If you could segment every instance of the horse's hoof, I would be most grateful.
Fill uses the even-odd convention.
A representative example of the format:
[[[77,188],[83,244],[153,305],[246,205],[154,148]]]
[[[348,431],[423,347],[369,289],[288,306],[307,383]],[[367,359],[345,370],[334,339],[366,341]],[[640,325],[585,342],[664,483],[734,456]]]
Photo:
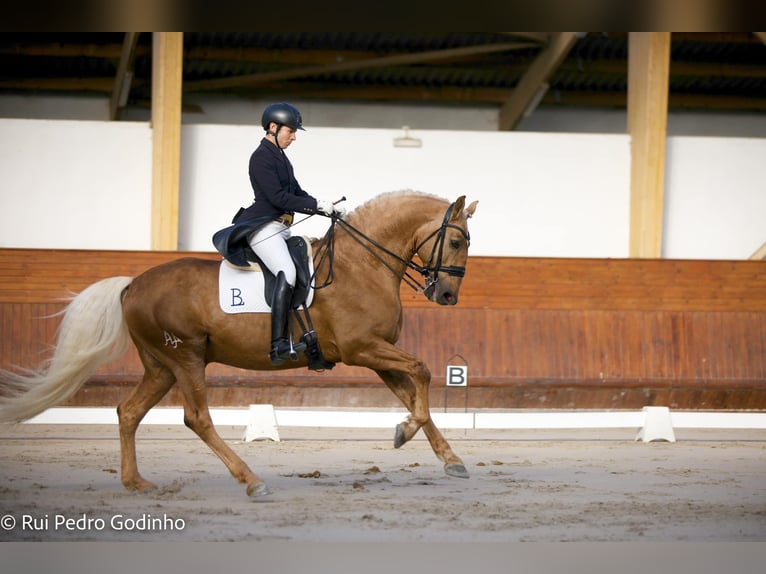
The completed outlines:
[[[469,478],[469,474],[465,466],[461,463],[450,463],[445,465],[444,469],[446,474],[449,476],[460,478]]]
[[[128,491],[143,493],[153,491],[157,489],[157,486],[153,483],[142,479],[122,483]]]
[[[398,449],[399,448],[404,445],[407,441],[403,424],[399,423],[396,427],[395,431],[394,444],[394,448]]]
[[[247,490],[247,495],[251,498],[258,498],[270,495],[271,492],[263,481],[255,484],[248,485]]]

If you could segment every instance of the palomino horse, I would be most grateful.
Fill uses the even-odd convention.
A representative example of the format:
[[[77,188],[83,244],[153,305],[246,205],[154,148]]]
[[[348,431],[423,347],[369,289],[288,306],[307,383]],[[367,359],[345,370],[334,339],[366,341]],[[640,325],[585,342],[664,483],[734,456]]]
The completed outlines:
[[[180,387],[184,405],[184,421],[224,463],[234,477],[247,486],[247,495],[255,497],[270,493],[265,484],[218,435],[212,423],[206,396],[205,365],[216,362],[252,370],[306,367],[306,357],[274,367],[269,360],[270,326],[268,313],[228,315],[221,310],[218,295],[218,261],[184,258],[153,267],[135,278],[115,277],[96,282],[75,297],[65,310],[54,354],[46,369],[26,375],[2,373],[5,397],[0,400],[0,422],[23,421],[72,396],[100,365],[124,350],[128,335],[136,346],[145,371],[142,379],[118,408],[122,481],[126,489],[144,491],[156,486],[142,477],[137,468],[135,434],[142,417],[176,384]],[[430,373],[425,363],[395,346],[402,326],[400,285],[407,268],[415,268],[426,277],[425,296],[441,305],[456,305],[468,252],[467,219],[475,213],[476,201],[466,208],[464,195],[451,204],[440,198],[416,192],[400,192],[380,195],[353,211],[345,221],[337,221],[332,269],[334,280],[316,293],[311,309],[312,322],[326,360],[367,367],[376,372],[411,413],[395,430],[394,447],[403,446],[421,427],[448,475],[468,478],[465,467],[431,419],[428,401]],[[420,267],[411,261],[416,256],[427,265]]]

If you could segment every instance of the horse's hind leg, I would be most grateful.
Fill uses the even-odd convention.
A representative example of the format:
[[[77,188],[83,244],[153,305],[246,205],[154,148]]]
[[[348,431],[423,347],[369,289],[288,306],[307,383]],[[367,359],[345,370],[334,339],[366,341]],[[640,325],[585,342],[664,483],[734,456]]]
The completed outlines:
[[[121,451],[121,473],[123,485],[130,490],[144,491],[156,488],[154,484],[142,478],[138,472],[135,439],[136,430],[139,424],[148,411],[162,399],[175,382],[175,378],[172,373],[149,354],[139,349],[139,354],[145,370],[142,381],[137,385],[126,399],[120,403],[117,409],[119,421],[119,428]]]
[[[428,421],[421,426],[436,456],[445,464],[444,468],[447,475],[462,478],[469,478],[468,472],[462,461],[452,450],[449,444],[429,416]],[[415,387],[407,374],[394,371],[375,371],[392,391],[411,412],[415,406]],[[403,444],[397,439],[397,447]]]
[[[262,479],[252,472],[245,462],[226,444],[215,429],[208,408],[204,378],[204,364],[191,368],[184,368],[184,373],[176,372],[184,400],[184,423],[200,437],[208,446],[223,462],[237,481],[247,485],[247,495],[253,497],[258,497],[270,494],[269,490]]]

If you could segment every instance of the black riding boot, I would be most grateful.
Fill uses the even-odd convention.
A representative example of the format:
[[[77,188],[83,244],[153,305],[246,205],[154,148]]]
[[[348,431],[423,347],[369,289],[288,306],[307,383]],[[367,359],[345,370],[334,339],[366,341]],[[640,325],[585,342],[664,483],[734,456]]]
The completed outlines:
[[[271,349],[269,357],[273,365],[279,365],[283,363],[288,356],[291,348],[288,338],[288,318],[293,292],[293,288],[286,280],[284,272],[280,271],[277,275],[271,307],[272,335]]]

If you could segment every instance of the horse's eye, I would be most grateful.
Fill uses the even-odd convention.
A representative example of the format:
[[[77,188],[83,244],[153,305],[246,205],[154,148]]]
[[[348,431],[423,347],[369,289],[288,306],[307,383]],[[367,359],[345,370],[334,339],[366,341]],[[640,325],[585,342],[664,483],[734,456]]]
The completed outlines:
[[[450,246],[451,248],[456,250],[460,248],[462,244],[461,240],[455,239],[451,239],[450,242]]]

